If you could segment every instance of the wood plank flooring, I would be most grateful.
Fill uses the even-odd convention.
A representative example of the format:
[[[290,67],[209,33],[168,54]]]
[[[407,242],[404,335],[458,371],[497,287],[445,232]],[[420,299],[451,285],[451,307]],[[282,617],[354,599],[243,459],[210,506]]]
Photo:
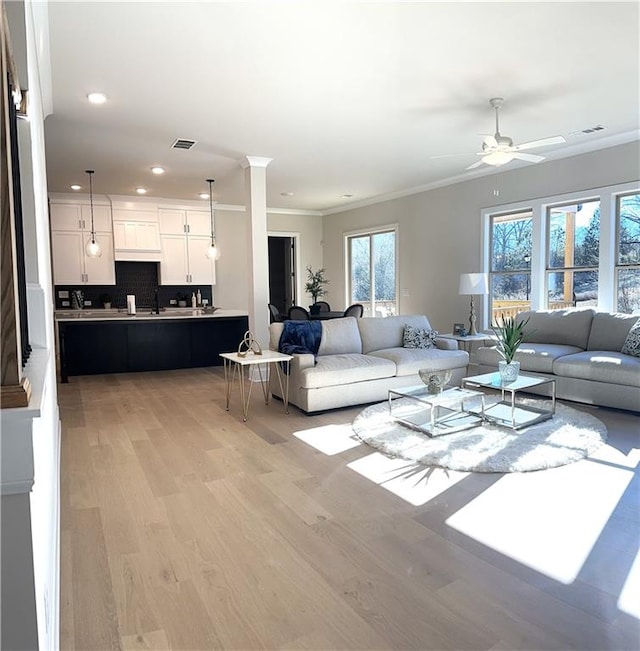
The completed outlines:
[[[352,438],[349,425],[361,408],[345,409],[309,417],[294,409],[286,416],[279,401],[264,406],[261,392],[254,390],[248,421],[243,424],[238,394],[233,393],[231,412],[225,412],[222,369],[195,370],[72,378],[69,384],[58,386],[62,425],[61,648],[78,651],[110,649],[401,649],[476,650],[539,649],[640,649],[640,526],[639,417],[631,413],[577,406],[601,418],[609,429],[609,445],[591,459],[557,469],[519,475],[453,473],[388,460]]]

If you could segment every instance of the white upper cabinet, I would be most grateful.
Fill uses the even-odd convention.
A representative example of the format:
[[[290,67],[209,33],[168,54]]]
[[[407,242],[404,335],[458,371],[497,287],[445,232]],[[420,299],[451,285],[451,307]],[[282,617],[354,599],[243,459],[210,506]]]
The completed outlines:
[[[77,285],[81,284],[98,285],[115,285],[115,272],[113,239],[111,225],[111,211],[109,206],[94,205],[94,220],[95,238],[101,249],[101,257],[92,259],[86,255],[85,248],[91,237],[91,210],[89,204],[58,204],[52,203],[50,207],[51,223],[52,260],[54,284],[61,285]]]
[[[160,230],[161,234],[181,234],[210,236],[210,213],[208,212],[191,210],[163,209],[159,211]]]
[[[196,210],[162,209],[159,213],[159,217],[162,245],[162,258],[160,272],[160,281],[162,285],[186,284],[191,285],[215,285],[215,263],[205,256],[210,240],[210,213]]]

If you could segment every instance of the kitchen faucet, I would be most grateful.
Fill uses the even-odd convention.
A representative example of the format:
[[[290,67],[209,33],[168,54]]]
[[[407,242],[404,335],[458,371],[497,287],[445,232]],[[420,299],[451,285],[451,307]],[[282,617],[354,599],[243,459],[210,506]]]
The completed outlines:
[[[158,293],[158,289],[155,289],[155,293],[154,300],[155,309],[154,312],[159,315],[160,311],[159,300]]]

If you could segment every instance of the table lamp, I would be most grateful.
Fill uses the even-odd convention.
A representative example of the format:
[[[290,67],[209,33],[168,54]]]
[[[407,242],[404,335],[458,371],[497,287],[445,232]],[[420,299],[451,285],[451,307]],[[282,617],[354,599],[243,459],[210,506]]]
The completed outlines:
[[[469,320],[470,324],[469,335],[477,335],[476,324],[476,318],[474,300],[475,295],[488,295],[488,277],[486,273],[465,273],[460,275],[459,288],[459,295],[470,295],[470,313]]]

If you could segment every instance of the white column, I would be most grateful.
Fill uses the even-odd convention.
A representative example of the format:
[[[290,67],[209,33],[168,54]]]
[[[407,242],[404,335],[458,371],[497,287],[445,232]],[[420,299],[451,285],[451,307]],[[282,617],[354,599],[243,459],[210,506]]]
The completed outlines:
[[[269,292],[267,218],[266,201],[266,168],[272,159],[263,157],[247,156],[241,162],[245,175],[245,203],[249,221],[247,230],[249,295],[249,326],[256,339],[263,348],[267,348],[269,340],[268,328],[269,324],[268,312]]]

